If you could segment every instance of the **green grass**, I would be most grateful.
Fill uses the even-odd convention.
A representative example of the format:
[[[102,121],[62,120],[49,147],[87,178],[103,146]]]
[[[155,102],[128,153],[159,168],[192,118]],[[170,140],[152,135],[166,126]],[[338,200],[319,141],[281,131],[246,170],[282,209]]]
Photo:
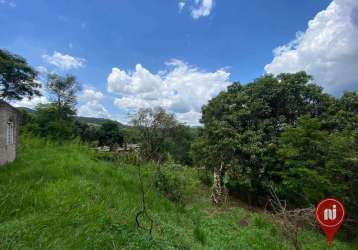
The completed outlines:
[[[149,212],[154,221],[153,237],[146,232],[136,228],[135,215],[140,209],[140,192],[137,167],[93,160],[89,150],[75,142],[62,145],[30,137],[23,137],[18,158],[14,163],[0,169],[0,249],[266,249],[292,249],[291,244],[281,236],[278,230],[264,214],[250,212],[238,206],[216,208],[211,205],[209,189],[201,185],[195,170],[185,169],[176,172],[184,176],[187,184],[185,200],[185,207],[177,206],[168,200],[154,189],[152,180],[155,171],[150,165],[142,166],[146,187]],[[305,231],[300,237],[305,249],[327,249],[324,237],[317,232]],[[353,249],[355,247],[335,240],[333,249]],[[241,227],[239,222],[243,219],[248,220],[248,226]]]

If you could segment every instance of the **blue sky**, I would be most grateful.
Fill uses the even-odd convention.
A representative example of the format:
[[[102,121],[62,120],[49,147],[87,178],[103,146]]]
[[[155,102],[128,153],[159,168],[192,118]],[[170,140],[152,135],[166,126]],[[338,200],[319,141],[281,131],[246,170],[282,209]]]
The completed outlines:
[[[200,117],[200,106],[206,102],[233,81],[248,82],[265,73],[293,72],[302,69],[309,71],[327,91],[336,94],[345,90],[356,89],[357,85],[355,76],[340,85],[334,78],[321,77],[322,65],[313,65],[304,52],[313,46],[323,49],[322,44],[315,44],[322,36],[319,30],[331,30],[337,35],[342,34],[341,40],[353,39],[347,30],[338,30],[327,26],[330,21],[355,23],[355,10],[358,10],[354,0],[302,0],[298,1],[276,0],[269,1],[265,0],[142,0],[90,1],[0,0],[0,47],[23,56],[35,67],[42,72],[74,73],[85,88],[80,94],[78,110],[81,115],[107,117],[125,122],[128,114],[139,108],[159,105],[176,114],[179,120],[195,125]],[[340,67],[342,55],[350,48],[355,57],[356,47],[346,43],[333,60]],[[30,101],[25,100],[17,105],[32,106],[39,102],[46,102],[46,93],[44,98]],[[348,21],[336,16],[347,10],[351,15]],[[318,23],[318,28],[309,26],[309,21]],[[332,61],[332,57],[324,59],[326,64]],[[324,19],[316,14],[326,12]],[[330,47],[335,41],[335,37],[327,38],[332,40]],[[323,52],[315,57],[314,61],[320,56],[324,57]],[[330,14],[330,7],[335,12]]]

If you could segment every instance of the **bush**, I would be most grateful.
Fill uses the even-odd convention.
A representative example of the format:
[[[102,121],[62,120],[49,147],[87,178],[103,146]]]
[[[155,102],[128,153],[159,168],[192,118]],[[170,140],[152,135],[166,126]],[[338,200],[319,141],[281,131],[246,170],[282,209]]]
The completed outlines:
[[[356,157],[358,150],[356,139],[350,133],[344,132],[339,132],[329,133],[323,130],[321,122],[317,119],[304,117],[299,120],[297,127],[291,127],[284,131],[278,141],[278,158],[282,164],[277,166],[274,173],[278,175],[282,181],[279,186],[278,194],[282,198],[287,200],[292,207],[302,207],[311,205],[326,197],[335,197],[343,202],[347,210],[347,219],[343,229],[347,229],[347,237],[352,238],[356,237],[357,225],[349,225],[349,221],[356,221],[358,212],[357,205],[357,192],[355,187],[358,181],[357,170],[358,162]]]
[[[175,171],[172,170],[167,167],[166,168],[162,168],[158,167],[157,170],[155,177],[154,183],[157,190],[167,197],[169,200],[181,205],[184,203],[184,197],[185,185],[184,181],[180,176],[176,175]]]

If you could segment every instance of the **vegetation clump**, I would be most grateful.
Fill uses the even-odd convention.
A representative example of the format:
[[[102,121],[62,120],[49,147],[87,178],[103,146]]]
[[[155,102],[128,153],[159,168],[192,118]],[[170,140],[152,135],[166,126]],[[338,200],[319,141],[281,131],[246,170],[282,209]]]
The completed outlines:
[[[154,182],[156,189],[164,195],[171,201],[179,205],[184,205],[185,183],[182,176],[176,172],[179,172],[173,168],[168,164],[167,164],[163,166],[157,166],[156,171]]]

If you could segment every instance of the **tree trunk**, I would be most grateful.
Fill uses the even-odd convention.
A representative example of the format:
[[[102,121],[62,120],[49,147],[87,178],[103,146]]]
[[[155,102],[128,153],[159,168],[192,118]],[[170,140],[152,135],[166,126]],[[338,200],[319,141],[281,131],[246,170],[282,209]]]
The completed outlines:
[[[226,195],[225,188],[223,184],[223,174],[224,176],[223,169],[223,164],[222,162],[220,167],[218,167],[214,168],[214,172],[213,174],[214,180],[213,189],[211,197],[213,202],[215,205],[219,205],[223,203],[224,202],[226,197],[224,196]]]

